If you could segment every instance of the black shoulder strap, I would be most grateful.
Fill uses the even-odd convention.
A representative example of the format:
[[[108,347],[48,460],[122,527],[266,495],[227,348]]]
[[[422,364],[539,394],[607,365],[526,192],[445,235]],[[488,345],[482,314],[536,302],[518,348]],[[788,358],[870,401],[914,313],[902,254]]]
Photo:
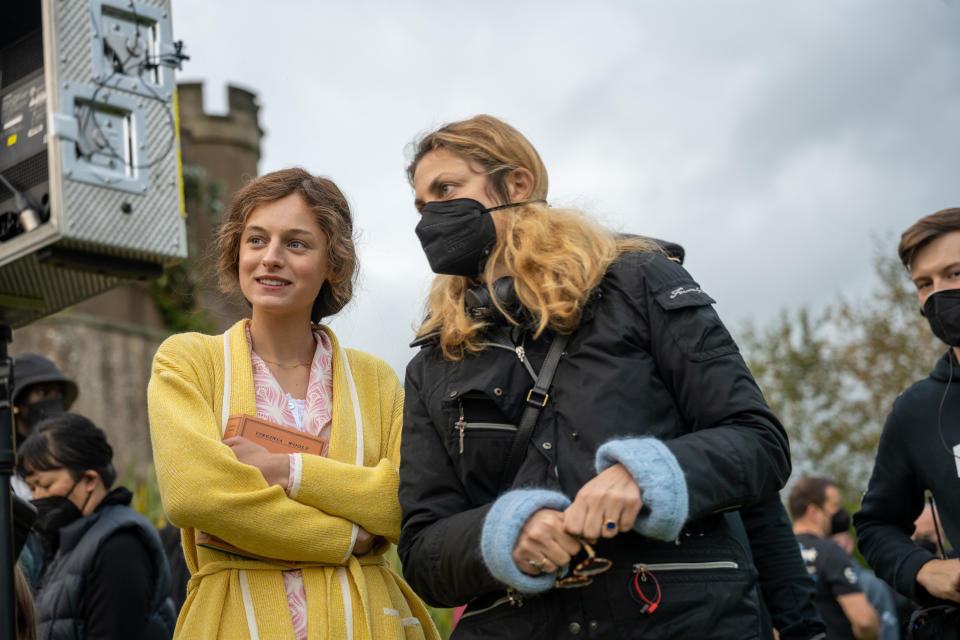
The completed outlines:
[[[501,482],[501,491],[505,490],[513,480],[516,475],[523,460],[538,417],[541,410],[546,404],[549,398],[548,392],[561,356],[570,336],[565,334],[555,336],[550,346],[533,388],[528,393],[525,406],[512,447],[508,456]]]

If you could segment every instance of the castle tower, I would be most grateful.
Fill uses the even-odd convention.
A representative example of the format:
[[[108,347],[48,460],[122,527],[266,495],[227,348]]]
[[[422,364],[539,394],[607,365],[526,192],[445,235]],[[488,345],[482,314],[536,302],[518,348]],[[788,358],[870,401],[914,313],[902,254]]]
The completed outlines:
[[[213,235],[221,212],[228,208],[235,193],[251,178],[257,176],[260,156],[260,141],[263,133],[258,120],[259,109],[254,92],[228,85],[228,112],[224,115],[206,114],[203,109],[203,87],[201,83],[185,83],[178,86],[180,110],[181,145],[187,198],[188,224],[191,246],[191,259],[201,275],[202,286],[199,295],[199,307],[205,309],[219,330],[223,330],[248,313],[247,305],[218,292],[215,276],[215,249],[212,245]]]

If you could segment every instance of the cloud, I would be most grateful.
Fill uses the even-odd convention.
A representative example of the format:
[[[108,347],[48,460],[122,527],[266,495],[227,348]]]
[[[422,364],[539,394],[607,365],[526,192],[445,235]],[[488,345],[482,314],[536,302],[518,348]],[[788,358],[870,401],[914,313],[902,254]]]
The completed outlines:
[[[230,80],[258,92],[266,134],[261,170],[298,164],[333,178],[348,194],[360,231],[363,284],[349,313],[333,321],[344,342],[384,356],[399,370],[409,356],[410,325],[418,320],[430,277],[413,231],[416,215],[404,173],[406,145],[421,131],[480,112],[501,116],[530,137],[549,168],[553,201],[581,205],[613,227],[682,242],[688,250],[688,268],[715,297],[728,323],[772,318],[784,307],[821,304],[841,294],[856,295],[871,284],[872,234],[898,233],[921,215],[958,203],[956,150],[960,139],[960,42],[956,36],[960,7],[937,0],[861,0],[823,5],[761,1],[660,3],[489,2],[482,4],[357,2],[337,5],[275,0],[265,12],[260,2],[179,3],[174,7],[175,37],[185,39],[191,57],[183,77],[208,80],[208,98]]]

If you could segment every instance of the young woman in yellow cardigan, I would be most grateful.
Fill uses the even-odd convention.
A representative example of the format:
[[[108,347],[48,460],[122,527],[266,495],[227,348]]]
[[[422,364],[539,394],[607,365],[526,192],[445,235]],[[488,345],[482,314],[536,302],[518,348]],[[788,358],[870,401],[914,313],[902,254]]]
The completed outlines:
[[[332,331],[316,322],[339,311],[351,298],[356,269],[351,216],[345,197],[331,181],[290,168],[255,179],[238,193],[218,235],[219,269],[222,285],[238,287],[252,308],[251,319],[238,322],[223,335],[178,334],[165,341],[156,353],[148,396],[153,451],[165,512],[172,523],[182,528],[185,557],[192,576],[176,628],[175,638],[335,639],[434,638],[439,637],[419,599],[389,567],[382,554],[399,535],[398,468],[403,392],[391,367],[371,355],[341,348]],[[245,438],[222,439],[229,415],[256,415],[328,440],[326,455],[272,453]],[[196,544],[200,540],[219,539],[243,551],[235,554]]]

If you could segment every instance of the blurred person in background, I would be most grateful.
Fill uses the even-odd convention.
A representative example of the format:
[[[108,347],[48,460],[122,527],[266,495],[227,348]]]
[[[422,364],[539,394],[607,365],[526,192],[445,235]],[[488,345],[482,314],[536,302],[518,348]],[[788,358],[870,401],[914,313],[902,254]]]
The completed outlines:
[[[14,604],[16,611],[16,620],[17,640],[35,640],[37,631],[36,624],[36,612],[31,589],[27,578],[19,565],[14,565]],[[16,558],[22,551],[38,514],[37,510],[27,501],[13,494],[12,514],[13,518],[13,557]]]
[[[871,605],[878,614],[880,626],[879,635],[880,640],[899,640],[909,618],[909,614],[904,617],[900,615],[901,607],[908,611],[911,607],[910,601],[894,591],[891,587],[877,577],[872,570],[864,566],[854,557],[855,541],[851,531],[851,517],[848,511],[842,507],[831,519],[831,538],[850,558],[859,577],[859,583]]]
[[[171,638],[176,617],[168,595],[168,567],[156,529],[146,518],[129,506],[132,494],[124,487],[111,488],[117,476],[112,463],[113,451],[103,431],[83,416],[64,412],[39,424],[19,448],[18,470],[31,489],[38,515],[34,528],[43,546],[44,564],[36,586],[36,611],[40,638],[128,639],[161,640]]]
[[[68,411],[78,396],[78,388],[75,382],[63,374],[53,362],[38,354],[27,353],[16,357],[14,361],[14,384],[13,397],[15,432],[15,445],[17,449],[32,432],[36,425],[45,419]],[[14,492],[21,498],[29,500],[31,496],[29,489],[23,479],[16,475],[11,478]]]
[[[813,576],[817,586],[816,604],[827,626],[827,637],[833,640],[874,640],[879,637],[880,621],[877,612],[870,603],[860,583],[860,577],[847,552],[840,548],[830,537],[835,530],[838,516],[843,517],[839,488],[832,480],[816,477],[802,477],[794,483],[789,496],[789,508],[793,521],[793,526],[808,572]]]
[[[936,516],[936,508],[929,502],[924,505],[923,510],[914,522],[914,532],[911,537],[915,544],[929,551],[934,554],[939,554],[939,545],[942,540],[945,546],[950,546],[943,538],[942,531],[938,537],[938,526],[939,516]]]

